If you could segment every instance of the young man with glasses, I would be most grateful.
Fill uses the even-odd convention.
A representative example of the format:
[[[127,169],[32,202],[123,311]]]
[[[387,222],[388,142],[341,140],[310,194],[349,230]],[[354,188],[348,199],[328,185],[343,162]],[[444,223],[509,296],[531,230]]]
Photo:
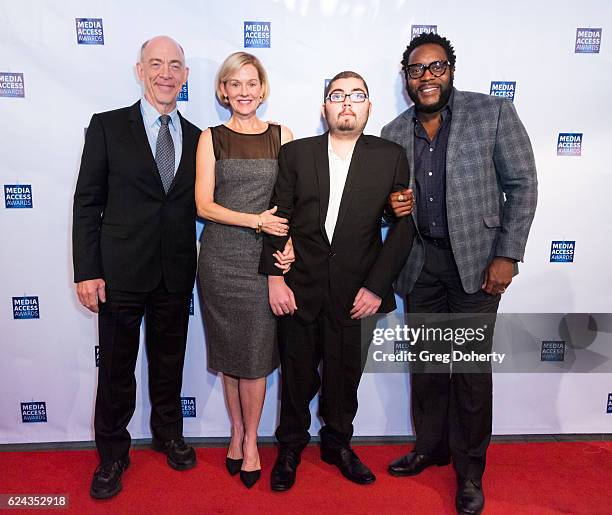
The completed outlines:
[[[290,230],[286,237],[265,236],[259,272],[268,275],[270,306],[279,319],[278,335],[282,376],[281,422],[276,432],[280,450],[271,477],[271,488],[276,491],[289,490],[294,483],[301,453],[310,440],[310,402],[321,388],[320,412],[324,425],[321,431],[321,457],[325,462],[336,465],[347,479],[359,484],[371,484],[376,478],[350,447],[357,406],[357,390],[363,369],[367,344],[362,344],[361,331],[373,324],[372,314],[392,311],[395,307],[392,283],[408,255],[415,231],[411,217],[403,218],[390,230],[383,246],[380,223],[389,193],[406,188],[409,180],[408,162],[402,147],[377,137],[362,134],[371,109],[367,85],[361,76],[353,72],[341,72],[327,85],[322,112],[330,130],[323,135],[294,141],[283,146],[279,155],[279,171],[270,206],[278,206],[277,216],[289,219]],[[283,247],[290,236],[297,259],[286,276],[274,264],[274,249]],[[322,379],[317,370],[322,360]]]
[[[404,296],[406,313],[488,313],[494,315],[483,347],[491,351],[494,318],[501,297],[518,270],[516,263],[522,260],[537,201],[537,184],[535,162],[529,138],[511,102],[501,98],[453,89],[455,54],[449,40],[438,35],[425,33],[413,39],[403,55],[402,65],[408,94],[415,104],[382,129],[382,136],[405,147],[412,171],[410,189],[392,194],[388,199],[397,217],[412,212],[405,199],[413,189],[416,204],[413,215],[418,231],[411,253],[397,281],[396,291]],[[456,504],[460,513],[481,513],[484,503],[482,479],[492,426],[492,375],[487,367],[479,373],[440,372],[411,374],[412,415],[417,440],[414,451],[389,464],[389,473],[398,476],[414,476],[431,465],[447,465],[452,458],[458,481]]]

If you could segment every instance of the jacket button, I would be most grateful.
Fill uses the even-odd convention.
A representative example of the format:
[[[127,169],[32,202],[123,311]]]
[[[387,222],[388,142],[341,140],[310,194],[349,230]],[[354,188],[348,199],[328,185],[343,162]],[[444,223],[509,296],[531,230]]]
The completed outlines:
[[[332,251],[330,251],[328,255],[329,258],[331,258],[335,257],[336,253]]]

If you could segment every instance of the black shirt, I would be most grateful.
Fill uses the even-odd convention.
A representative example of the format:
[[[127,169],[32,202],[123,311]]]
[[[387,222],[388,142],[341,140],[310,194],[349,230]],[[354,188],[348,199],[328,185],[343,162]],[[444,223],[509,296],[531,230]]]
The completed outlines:
[[[416,189],[415,194],[415,201],[418,208],[418,230],[423,235],[435,238],[448,238],[448,229],[446,207],[446,194],[445,190],[446,182],[446,155],[452,115],[452,103],[454,94],[451,94],[449,101],[441,112],[442,121],[439,129],[433,140],[429,140],[427,133],[415,114],[414,119],[414,160]]]

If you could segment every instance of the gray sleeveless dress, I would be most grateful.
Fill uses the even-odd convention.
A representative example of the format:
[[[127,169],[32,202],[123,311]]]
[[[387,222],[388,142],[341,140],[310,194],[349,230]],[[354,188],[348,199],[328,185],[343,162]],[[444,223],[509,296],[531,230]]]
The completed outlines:
[[[276,320],[269,306],[268,299],[267,277],[257,272],[262,248],[262,234],[258,234],[252,229],[206,221],[201,240],[198,269],[206,338],[208,349],[208,366],[212,369],[234,377],[255,378],[265,377],[279,365],[276,337]],[[241,134],[222,125],[211,128],[215,159],[215,202],[231,210],[256,214],[268,209],[278,170],[277,159],[281,141],[279,125],[270,125],[265,132],[258,134]]]

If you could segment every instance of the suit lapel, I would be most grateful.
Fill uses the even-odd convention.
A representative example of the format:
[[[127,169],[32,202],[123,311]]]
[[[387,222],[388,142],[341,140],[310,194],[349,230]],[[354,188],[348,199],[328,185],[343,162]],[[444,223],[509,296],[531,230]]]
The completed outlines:
[[[325,228],[325,223],[329,201],[330,188],[329,171],[328,144],[328,131],[319,138],[315,146],[314,157],[319,194],[319,223],[321,232],[327,244],[330,244]]]
[[[415,110],[413,106],[404,112],[404,118],[405,128],[401,132],[401,134],[405,135],[405,141],[397,142],[405,148],[411,172],[408,186],[414,190],[415,186],[414,159],[414,120]]]
[[[357,141],[354,148],[347,176],[342,195],[337,219],[334,234],[337,233],[350,206],[353,191],[356,183],[363,172],[367,167],[367,153],[364,148],[367,144],[366,140],[362,134]]]
[[[178,115],[180,120],[182,132],[182,147],[180,162],[169,189],[168,194],[180,179],[184,173],[183,171],[184,167],[185,155],[185,142],[189,140],[191,136],[189,129],[182,115],[178,111]]]
[[[130,130],[135,141],[138,149],[147,164],[147,167],[152,170],[156,181],[161,189],[162,193],[164,193],[164,189],[158,169],[148,140],[140,107],[140,100],[131,107],[129,115]]]
[[[463,96],[461,91],[455,90],[452,107],[452,117],[447,149],[446,162],[446,171],[447,192],[452,192],[452,190],[448,190],[449,182],[452,172],[452,164],[457,162],[461,149],[462,142],[465,142],[465,127],[469,112],[466,108]],[[447,193],[447,199],[450,195]]]
[[[409,164],[410,175],[408,187],[413,190],[414,195],[416,196],[416,182],[414,160],[414,123],[415,109],[414,105],[402,113],[402,124],[396,134],[396,139],[392,140],[405,148],[406,154]],[[413,218],[416,224],[417,216],[417,204],[415,201],[413,209]]]

